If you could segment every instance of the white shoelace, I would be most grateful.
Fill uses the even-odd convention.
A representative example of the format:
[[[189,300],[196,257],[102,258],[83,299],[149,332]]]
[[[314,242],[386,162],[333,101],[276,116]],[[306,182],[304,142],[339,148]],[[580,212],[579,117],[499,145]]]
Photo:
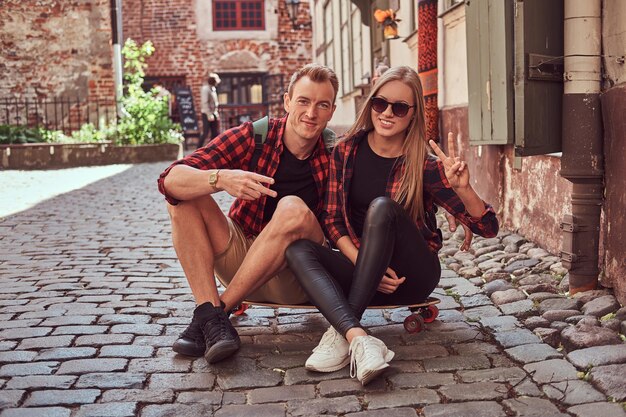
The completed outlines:
[[[324,334],[319,344],[313,350],[313,352],[317,352],[321,349],[325,349],[333,346],[336,340],[337,334],[338,333],[331,328],[329,328]]]

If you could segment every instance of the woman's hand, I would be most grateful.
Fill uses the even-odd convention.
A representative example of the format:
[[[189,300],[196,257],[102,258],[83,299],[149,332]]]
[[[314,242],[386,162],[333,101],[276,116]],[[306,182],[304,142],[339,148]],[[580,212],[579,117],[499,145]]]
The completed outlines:
[[[468,188],[469,184],[470,174],[465,162],[455,155],[455,141],[452,132],[448,132],[448,139],[449,157],[444,153],[434,141],[430,140],[429,143],[431,147],[443,164],[446,177],[451,187],[455,190]]]
[[[399,286],[401,284],[405,281],[405,277],[398,278],[397,274],[395,272],[392,268],[388,268],[379,285],[377,289],[380,292],[386,294],[391,294],[395,292]]]

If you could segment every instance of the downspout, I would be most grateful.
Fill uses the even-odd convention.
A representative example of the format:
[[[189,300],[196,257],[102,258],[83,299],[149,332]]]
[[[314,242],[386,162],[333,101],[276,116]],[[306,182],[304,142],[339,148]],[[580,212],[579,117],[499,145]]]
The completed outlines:
[[[116,106],[117,114],[118,118],[122,117],[123,113],[122,105],[123,81],[121,45],[119,44],[123,41],[122,28],[122,9],[121,0],[110,0],[110,7],[112,35],[113,57],[114,83]]]
[[[602,143],[602,122],[600,105],[601,71],[601,0],[564,0],[564,84],[562,137],[563,151],[560,176],[572,182],[572,215],[565,215],[561,226],[563,233],[563,248],[561,254],[562,263],[569,271],[569,282],[571,294],[596,288],[599,274],[598,263],[600,228],[600,217],[603,200],[603,187],[604,165]]]

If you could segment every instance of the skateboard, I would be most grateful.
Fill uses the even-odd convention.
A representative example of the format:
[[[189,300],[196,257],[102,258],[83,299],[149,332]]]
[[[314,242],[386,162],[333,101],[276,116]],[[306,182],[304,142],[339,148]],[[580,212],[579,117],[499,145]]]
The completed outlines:
[[[425,323],[431,323],[438,317],[439,310],[436,304],[441,303],[439,299],[430,296],[425,302],[406,305],[391,305],[369,306],[368,309],[393,309],[403,307],[407,307],[412,313],[405,318],[403,325],[405,330],[409,333],[417,333],[425,329]],[[236,316],[242,316],[250,306],[259,306],[273,308],[306,309],[316,309],[315,306],[304,304],[293,305],[251,301],[245,300],[232,312]]]

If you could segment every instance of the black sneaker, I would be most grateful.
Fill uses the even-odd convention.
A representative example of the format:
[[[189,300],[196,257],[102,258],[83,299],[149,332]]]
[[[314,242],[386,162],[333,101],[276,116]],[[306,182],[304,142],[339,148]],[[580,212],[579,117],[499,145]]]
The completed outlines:
[[[190,324],[181,334],[179,338],[175,341],[172,347],[173,351],[182,355],[194,357],[202,357],[207,347],[202,332],[202,323],[195,313]]]
[[[202,330],[206,347],[204,355],[208,363],[215,363],[229,357],[239,350],[241,342],[239,336],[229,320],[229,316],[221,306],[216,308],[211,306],[213,311],[207,318],[206,322],[202,325]]]

